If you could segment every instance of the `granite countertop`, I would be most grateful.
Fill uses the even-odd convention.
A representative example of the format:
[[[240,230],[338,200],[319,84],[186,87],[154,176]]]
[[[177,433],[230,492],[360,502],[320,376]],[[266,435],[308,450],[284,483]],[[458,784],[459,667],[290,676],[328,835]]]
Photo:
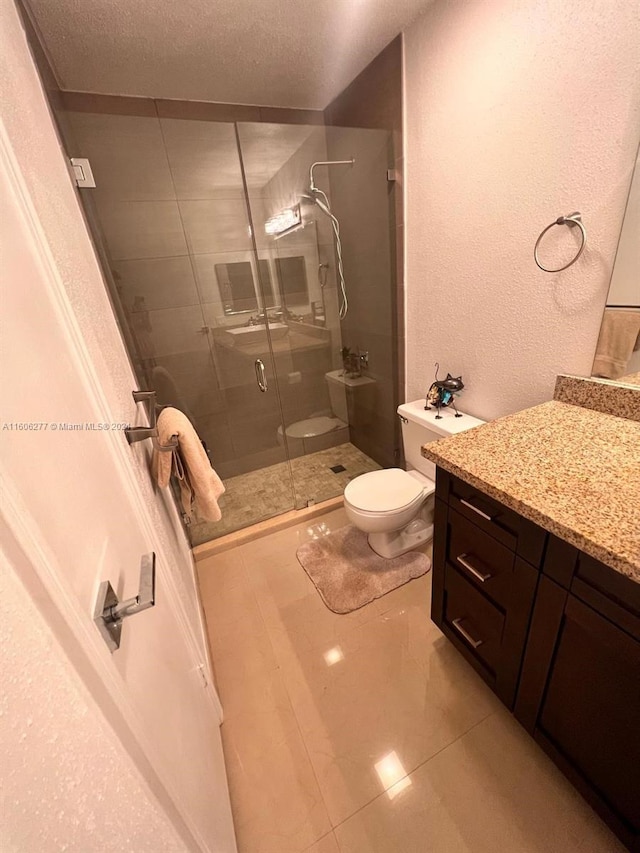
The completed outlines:
[[[459,478],[483,491],[535,523],[635,581],[640,582],[640,423],[567,403],[554,400],[424,446],[423,455]]]

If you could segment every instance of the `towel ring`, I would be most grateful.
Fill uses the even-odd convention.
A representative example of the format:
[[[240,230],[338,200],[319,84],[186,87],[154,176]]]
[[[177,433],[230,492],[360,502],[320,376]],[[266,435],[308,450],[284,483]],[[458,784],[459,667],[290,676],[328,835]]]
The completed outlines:
[[[539,236],[536,242],[534,250],[534,259],[538,267],[545,272],[552,273],[563,271],[576,262],[581,255],[585,247],[587,238],[586,231],[582,221],[580,212],[575,212],[565,216],[561,216],[545,228]],[[580,229],[582,236],[582,241],[575,257],[566,264],[556,269],[550,269],[543,266],[538,257],[538,248],[543,237],[553,226],[566,224],[571,227],[577,225]]]

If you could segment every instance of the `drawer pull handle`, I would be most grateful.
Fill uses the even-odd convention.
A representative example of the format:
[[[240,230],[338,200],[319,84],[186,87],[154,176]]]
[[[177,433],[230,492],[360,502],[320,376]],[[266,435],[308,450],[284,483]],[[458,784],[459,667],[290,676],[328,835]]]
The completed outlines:
[[[483,583],[493,576],[489,573],[483,573],[469,562],[469,555],[465,553],[456,557],[456,561],[478,580]]]
[[[470,502],[464,499],[460,498],[460,503],[461,503],[479,515],[483,518],[489,521],[493,521],[493,516],[486,513],[474,505]]]
[[[482,645],[483,640],[477,640],[470,635],[467,630],[464,629],[460,623],[461,623],[463,617],[452,620],[453,626],[470,645],[475,649]]]

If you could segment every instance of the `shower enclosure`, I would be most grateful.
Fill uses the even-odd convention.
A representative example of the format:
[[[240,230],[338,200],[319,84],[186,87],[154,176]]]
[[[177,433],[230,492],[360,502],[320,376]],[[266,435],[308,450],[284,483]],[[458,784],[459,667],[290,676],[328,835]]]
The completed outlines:
[[[158,403],[179,407],[193,421],[227,490],[221,501],[223,519],[217,525],[193,519],[187,528],[193,545],[281,513],[341,494],[350,477],[393,462],[397,443],[394,414],[398,388],[393,386],[395,289],[388,170],[393,167],[392,136],[385,131],[294,124],[238,123],[167,117],[155,110],[146,114],[67,110],[63,121],[70,156],[89,158],[97,187],[80,191],[112,299],[140,386],[157,391]],[[314,167],[315,192],[309,181],[310,165],[327,160],[354,161]],[[336,222],[339,229],[341,253],[336,252]],[[342,280],[350,302],[346,316]]]

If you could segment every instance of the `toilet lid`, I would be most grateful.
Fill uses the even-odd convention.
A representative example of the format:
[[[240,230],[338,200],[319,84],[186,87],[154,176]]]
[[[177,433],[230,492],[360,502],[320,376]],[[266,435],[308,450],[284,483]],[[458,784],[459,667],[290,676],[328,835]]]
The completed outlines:
[[[331,418],[324,416],[311,418],[293,423],[286,428],[286,435],[292,438],[308,438],[328,433],[336,429],[343,423],[335,418]]]
[[[421,484],[404,470],[397,468],[391,468],[368,473],[358,476],[345,487],[344,498],[355,508],[367,512],[387,512],[403,508],[411,503],[424,494],[424,490]]]

